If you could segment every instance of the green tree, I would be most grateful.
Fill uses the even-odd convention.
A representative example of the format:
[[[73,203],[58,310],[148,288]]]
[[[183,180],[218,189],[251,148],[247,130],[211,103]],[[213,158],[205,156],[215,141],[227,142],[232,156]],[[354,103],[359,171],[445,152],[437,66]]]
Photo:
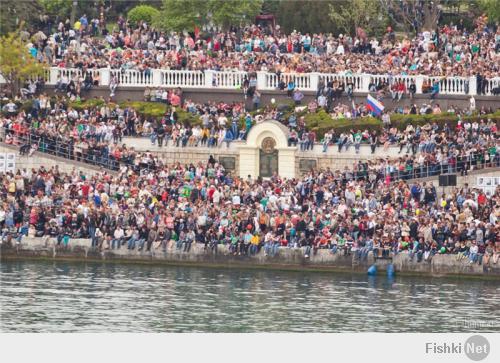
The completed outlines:
[[[42,8],[38,2],[34,1],[4,0],[1,0],[0,5],[0,33],[3,34],[17,30],[20,26],[23,23],[30,27],[37,24]]]
[[[478,4],[480,9],[488,16],[488,21],[491,23],[496,23],[500,22],[500,0],[478,0]]]
[[[143,21],[150,25],[157,17],[160,13],[160,11],[153,7],[148,5],[139,5],[129,10],[127,16],[128,20],[133,23],[136,24],[141,21]]]
[[[38,0],[41,5],[47,14],[54,16],[56,15],[64,18],[69,16],[72,10],[73,0]]]
[[[330,6],[338,4],[338,0],[327,0],[321,1],[307,0],[287,1],[267,0],[263,6],[263,10],[275,15],[277,22],[285,32],[289,33],[295,30],[305,33],[338,33],[339,29],[338,24],[331,19],[329,15]]]
[[[418,32],[422,30],[436,30],[441,14],[444,0],[426,0],[422,1],[398,0],[378,0],[383,8],[387,9],[389,15],[393,22],[397,24],[402,24],[406,31],[411,31]]]
[[[208,0],[208,16],[210,19],[210,12],[212,15],[213,23],[224,29],[228,29],[232,25],[236,26],[244,24],[252,23],[262,8],[263,0]]]
[[[72,24],[78,19],[81,15],[86,14],[89,16],[96,15],[99,7],[105,0],[93,0],[95,1],[87,0],[38,0],[43,7],[46,13],[52,16],[58,16],[64,19],[69,18]]]
[[[46,68],[46,65],[39,63],[30,53],[27,47],[27,42],[23,40],[18,32],[12,32],[0,38],[0,74],[3,76],[13,95],[17,92],[22,82],[34,77],[41,76]]]
[[[195,25],[200,26],[203,18],[206,18],[207,10],[206,1],[202,0],[164,0],[160,15],[155,22],[155,25],[160,28],[166,30],[178,31],[189,30],[193,30]]]
[[[196,25],[200,28],[205,25],[214,25],[224,29],[228,28],[232,25],[246,24],[253,21],[254,18],[259,12],[262,7],[263,0],[229,0],[225,1],[221,0],[164,0],[162,9],[160,15],[155,23],[161,29],[177,31],[192,31]]]
[[[329,13],[331,19],[338,24],[339,28],[352,35],[356,34],[357,29],[360,28],[364,29],[369,34],[376,34],[382,31],[387,22],[387,15],[378,2],[371,0],[349,0],[347,1],[339,2],[329,7],[330,12]]]
[[[84,13],[89,17],[99,16],[102,7],[104,8],[106,17],[108,19],[116,19],[119,14],[125,14],[133,7],[146,2],[146,0],[122,0],[118,1],[106,0],[35,0],[40,3],[46,13],[52,16],[58,16],[64,19],[71,17],[73,22],[80,18]],[[147,4],[161,5],[160,0],[147,0]]]

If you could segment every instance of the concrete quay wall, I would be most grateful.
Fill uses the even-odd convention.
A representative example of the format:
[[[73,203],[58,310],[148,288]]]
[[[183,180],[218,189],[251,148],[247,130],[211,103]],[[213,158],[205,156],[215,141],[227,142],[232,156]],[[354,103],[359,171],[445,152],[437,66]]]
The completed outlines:
[[[55,239],[46,237],[36,238],[24,237],[20,244],[13,241],[9,247],[4,243],[1,247],[1,260],[16,259],[39,259],[111,262],[116,263],[143,263],[181,265],[270,269],[291,270],[306,270],[337,271],[365,273],[370,265],[375,264],[380,274],[384,275],[388,265],[392,263],[396,273],[427,276],[464,276],[500,279],[500,264],[493,264],[491,259],[487,265],[470,264],[468,259],[458,260],[455,255],[437,255],[426,261],[417,262],[416,258],[411,261],[407,253],[400,253],[388,259],[375,259],[371,252],[366,259],[360,260],[355,253],[348,255],[338,252],[334,255],[328,250],[319,250],[308,258],[304,257],[304,249],[281,247],[275,257],[266,256],[262,248],[259,254],[252,256],[240,256],[231,254],[227,246],[219,245],[216,253],[212,251],[206,251],[203,245],[193,244],[189,253],[177,249],[174,241],[170,241],[165,252],[153,246],[152,251],[145,251],[129,250],[123,245],[121,249],[109,250],[98,250],[91,247],[91,241],[87,239],[70,239],[67,246],[58,246]]]

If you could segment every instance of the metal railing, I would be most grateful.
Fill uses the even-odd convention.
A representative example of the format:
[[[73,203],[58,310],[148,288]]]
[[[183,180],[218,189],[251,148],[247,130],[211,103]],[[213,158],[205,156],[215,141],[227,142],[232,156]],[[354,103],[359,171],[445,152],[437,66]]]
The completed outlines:
[[[34,133],[36,132],[24,133],[14,133],[8,130],[6,134],[10,133],[13,137],[12,145],[20,147],[20,155],[29,155],[31,152],[36,151],[78,162],[80,162],[114,171],[119,170],[120,166],[124,164],[133,166],[133,159],[124,159],[126,158],[116,159],[113,155],[102,153],[103,149],[99,153],[97,149],[91,148],[86,152],[80,152],[80,149],[71,141],[55,137]]]
[[[472,171],[500,167],[500,153],[486,161],[482,154],[476,154],[466,160],[457,160],[456,164],[428,163],[424,165],[414,165],[410,168],[406,168],[403,170],[396,169],[392,166],[384,166],[373,169],[350,171],[351,180],[371,180],[378,181],[390,177],[389,182],[401,180],[410,180],[437,177],[443,174],[451,174],[466,175]]]
[[[72,141],[33,132],[23,133],[17,133],[2,128],[2,134],[13,136],[12,145],[20,147],[20,153],[24,155],[28,154],[36,144],[36,151],[75,161],[80,162],[114,171],[118,171],[121,165],[126,165],[133,168],[137,171],[147,171],[154,170],[156,166],[143,163],[135,164],[135,158],[131,157],[118,159],[109,153],[109,148],[96,149],[91,147],[87,150],[82,150]],[[413,164],[405,165],[403,170],[393,164],[383,164],[376,167],[359,170],[348,170],[346,180],[357,180],[378,181],[389,177],[390,182],[401,180],[409,180],[436,177],[442,174],[457,174],[466,175],[471,171],[480,169],[500,167],[500,154],[491,155],[487,161],[484,153],[475,153],[469,155],[466,160],[458,159],[455,164],[435,163],[427,163],[423,165]],[[172,143],[170,147],[183,148],[181,144]],[[86,140],[98,140],[94,137],[90,137]]]

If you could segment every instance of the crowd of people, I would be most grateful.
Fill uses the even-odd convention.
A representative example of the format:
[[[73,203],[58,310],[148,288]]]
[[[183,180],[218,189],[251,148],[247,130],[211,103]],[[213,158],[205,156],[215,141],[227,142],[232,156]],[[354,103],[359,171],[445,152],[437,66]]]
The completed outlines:
[[[306,259],[322,249],[366,259],[370,251],[377,259],[404,252],[418,262],[430,260],[436,254],[453,254],[472,263],[496,264],[499,258],[498,221],[500,214],[500,192],[487,196],[482,190],[463,187],[441,195],[431,182],[417,182],[410,179],[447,172],[467,173],[471,168],[500,165],[496,121],[483,118],[490,110],[467,110],[479,114],[479,121],[468,121],[464,111],[452,106],[445,111],[461,116],[457,126],[432,122],[423,126],[409,125],[402,131],[391,124],[392,112],[382,113],[380,131],[359,130],[354,119],[371,114],[364,104],[346,105],[335,101],[342,92],[352,96],[353,84],[320,81],[315,100],[302,106],[303,95],[294,85],[281,80],[279,85],[298,106],[293,113],[276,107],[260,108],[260,96],[252,76],[243,85],[257,112],[250,113],[243,101],[230,104],[211,102],[201,104],[182,98],[182,90],[145,89],[144,100],[167,103],[167,112],[160,118],[143,117],[132,107],[106,102],[81,110],[74,109],[65,97],[78,100],[82,91],[99,84],[98,73],[86,72],[77,80],[62,74],[56,88],[64,97],[51,98],[40,92],[44,85],[31,81],[22,96],[34,100],[31,109],[18,109],[13,101],[4,105],[0,126],[5,143],[19,145],[21,154],[41,151],[114,169],[90,175],[61,172],[57,167],[7,172],[0,175],[0,226],[2,243],[14,243],[24,236],[51,236],[63,247],[74,238],[90,238],[94,248],[139,250],[167,252],[167,244],[174,240],[175,248],[188,253],[194,243],[215,254],[222,243],[233,255],[278,254],[282,248],[302,248]],[[168,69],[265,71],[274,72],[364,73],[394,75],[477,76],[479,95],[486,79],[499,76],[500,30],[493,31],[480,20],[472,31],[452,25],[398,40],[391,28],[381,39],[369,38],[360,31],[356,36],[323,34],[282,33],[279,28],[271,32],[253,25],[204,37],[186,33],[163,33],[142,22],[134,28],[121,17],[111,33],[97,21],[83,16],[73,25],[64,21],[30,44],[31,55],[54,66],[87,70],[102,68],[139,70],[147,73],[156,68]],[[229,147],[234,140],[244,140],[252,126],[267,119],[279,120],[289,128],[289,145],[306,152],[319,143],[325,153],[333,146],[341,153],[353,147],[357,153],[362,143],[370,144],[372,151],[398,144],[401,157],[361,160],[342,170],[314,169],[293,180],[274,175],[267,180],[235,177],[214,158],[199,164],[167,164],[151,152],[139,152],[122,141],[124,136],[147,136],[158,148],[187,147]],[[335,118],[353,118],[352,130],[340,132],[332,129],[319,136],[307,124],[305,115],[323,110]],[[396,101],[415,92],[413,85],[370,83],[370,92]],[[396,107],[395,114],[442,114],[439,103],[420,106]],[[189,124],[178,121],[180,109],[198,121]],[[109,82],[112,95],[117,87],[117,80]],[[433,83],[422,87],[434,95]]]
[[[210,70],[266,71],[278,73],[304,73],[309,72],[332,73],[364,73],[394,75],[463,76],[478,76],[478,90],[483,90],[483,80],[499,76],[500,27],[496,30],[487,26],[483,18],[477,19],[475,29],[469,29],[455,25],[445,25],[434,31],[424,31],[413,37],[398,39],[390,27],[382,38],[368,37],[364,31],[358,31],[356,35],[341,34],[335,35],[326,33],[312,34],[295,31],[289,34],[282,32],[278,25],[274,30],[253,25],[210,34],[167,32],[158,31],[146,23],[132,24],[121,17],[113,30],[109,31],[104,27],[97,32],[99,19],[89,19],[84,15],[73,25],[66,21],[44,30],[48,34],[31,38],[30,51],[35,58],[58,67],[89,69],[102,68],[139,70],[147,73],[156,68],[169,69]]]
[[[212,156],[207,163],[167,165],[158,160],[157,169],[142,173],[123,165],[116,175],[103,172],[91,176],[76,172],[64,173],[53,167],[4,173],[0,177],[0,224],[2,242],[14,244],[25,236],[49,236],[55,238],[60,246],[70,245],[73,238],[90,238],[93,247],[101,250],[126,248],[130,250],[166,252],[169,241],[179,250],[189,253],[193,244],[200,244],[208,252],[217,253],[219,246],[226,245],[233,255],[252,255],[260,253],[273,257],[283,248],[302,248],[305,258],[309,258],[320,249],[329,249],[331,253],[352,254],[363,260],[371,251],[376,258],[384,258],[396,253],[406,252],[418,262],[429,260],[436,254],[456,254],[457,259],[466,259],[472,263],[496,264],[500,256],[498,233],[500,210],[500,192],[487,198],[482,191],[465,186],[446,194],[439,194],[432,183],[409,183],[402,181],[389,185],[382,181],[357,180],[347,174],[337,174],[327,169],[313,171],[301,178],[286,180],[276,175],[268,180],[234,177],[227,172]]]
[[[320,105],[314,100],[306,106],[296,108],[294,112],[284,111],[276,107],[261,108],[257,113],[250,113],[246,111],[244,102],[228,104],[221,102],[196,103],[189,99],[173,105],[167,97],[167,112],[160,118],[143,117],[132,107],[102,101],[79,111],[71,107],[65,97],[50,98],[43,93],[34,97],[31,110],[18,110],[13,101],[3,106],[3,115],[0,119],[0,134],[6,143],[20,146],[20,154],[32,154],[36,150],[117,170],[123,164],[149,168],[154,166],[148,155],[123,142],[123,136],[140,137],[149,137],[152,145],[160,148],[207,147],[212,148],[229,147],[234,140],[244,140],[253,125],[268,119],[278,120],[289,128],[289,146],[296,146],[304,153],[319,144],[325,154],[333,146],[340,154],[353,148],[358,154],[362,144],[369,144],[374,154],[378,148],[386,152],[390,146],[399,146],[399,151],[402,156],[361,162],[348,171],[359,177],[365,177],[371,172],[377,175],[377,179],[388,177],[409,179],[449,172],[467,173],[470,169],[500,165],[496,121],[485,118],[477,122],[460,119],[456,126],[431,122],[423,126],[408,125],[402,130],[391,125],[391,113],[387,112],[381,116],[380,132],[358,129],[354,120],[350,131],[337,132],[334,128],[325,132],[320,139],[307,125],[304,113],[316,113]],[[330,114],[333,118],[341,117],[366,116],[369,112],[362,103],[350,109],[347,105],[337,104]],[[394,111],[406,114],[430,113],[439,115],[442,111],[437,103],[432,106],[404,107]],[[177,110],[181,110],[199,122],[189,124],[180,122]],[[468,113],[451,106],[447,111],[462,116]],[[494,110],[480,109],[479,115],[489,113]]]

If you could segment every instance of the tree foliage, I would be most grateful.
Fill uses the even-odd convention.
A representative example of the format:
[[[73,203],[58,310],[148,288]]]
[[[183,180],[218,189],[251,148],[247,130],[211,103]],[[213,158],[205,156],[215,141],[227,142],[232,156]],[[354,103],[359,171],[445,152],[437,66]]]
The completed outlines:
[[[480,9],[488,16],[488,21],[491,23],[496,23],[500,22],[500,0],[478,0],[478,4]]]
[[[20,32],[12,32],[0,38],[0,73],[3,77],[14,95],[22,82],[34,77],[42,75],[47,66],[38,62],[30,53],[27,47],[27,42],[23,41],[19,33]]]
[[[40,14],[42,9],[39,3],[35,1],[4,0],[3,0],[0,1],[0,33],[3,34],[14,31],[19,28],[20,24],[24,22],[29,27],[38,22],[38,17]]]
[[[161,13],[156,24],[159,27],[166,30],[183,31],[183,30],[192,31],[196,25],[199,29],[205,25],[213,25],[225,29],[242,24],[246,24],[253,22],[254,18],[259,12],[262,7],[263,0],[164,0]]]
[[[142,5],[147,5],[156,9],[160,8],[162,3],[161,0],[87,0],[76,0],[75,15],[79,17],[84,14],[90,17],[99,16],[102,7],[104,7],[107,20],[116,19],[121,14],[123,15],[133,8]],[[37,0],[42,7],[44,12],[52,16],[58,16],[64,19],[69,18],[73,9],[73,0]]]
[[[129,10],[127,16],[129,21],[133,23],[133,24],[137,24],[138,22],[143,21],[148,24],[152,24],[152,23],[157,17],[161,13],[157,9],[151,6],[147,5],[139,5]]]
[[[326,0],[322,1],[306,0],[289,1],[285,0],[266,0],[263,5],[263,11],[271,13],[275,15],[277,22],[285,32],[289,33],[295,30],[305,33],[338,33],[339,29],[338,24],[329,17],[329,8],[339,3],[335,0]]]
[[[204,0],[164,0],[160,15],[155,22],[155,25],[160,28],[166,30],[182,31],[183,30],[193,30],[195,25],[199,25],[203,12],[206,16],[206,5]]]
[[[339,2],[329,6],[329,15],[332,20],[337,23],[340,29],[347,33],[354,35],[358,28],[362,28],[369,34],[376,34],[382,31],[387,22],[387,16],[384,10],[378,2],[371,0],[347,0],[349,1]]]
[[[446,0],[424,0],[420,1],[408,0],[379,0],[383,8],[387,9],[389,15],[395,24],[402,24],[406,31],[411,31],[416,33],[422,30],[434,30],[437,28],[441,13],[443,2]]]
[[[73,0],[38,0],[41,5],[46,13],[50,15],[57,16],[66,17],[70,14],[72,6]]]
[[[257,16],[262,8],[263,0],[210,0],[207,2],[209,14],[211,13],[214,23],[224,29],[226,29],[233,25],[237,26],[241,24],[246,24],[254,22],[256,14]]]

